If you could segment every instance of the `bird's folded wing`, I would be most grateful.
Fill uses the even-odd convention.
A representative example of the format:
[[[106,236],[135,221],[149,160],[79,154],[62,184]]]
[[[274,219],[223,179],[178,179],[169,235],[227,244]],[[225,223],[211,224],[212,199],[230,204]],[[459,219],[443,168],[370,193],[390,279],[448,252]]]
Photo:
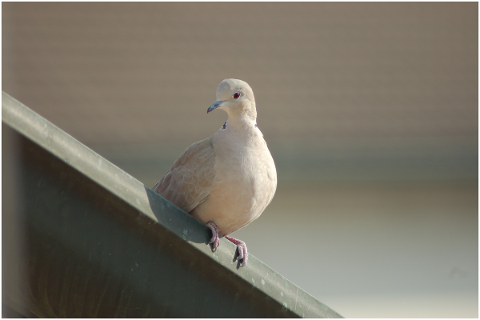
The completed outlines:
[[[210,138],[195,143],[185,150],[185,151],[175,162],[172,167],[158,183],[153,188],[154,191],[160,194],[168,200],[187,212],[191,211],[205,200],[211,192],[215,174],[215,155],[212,143]]]

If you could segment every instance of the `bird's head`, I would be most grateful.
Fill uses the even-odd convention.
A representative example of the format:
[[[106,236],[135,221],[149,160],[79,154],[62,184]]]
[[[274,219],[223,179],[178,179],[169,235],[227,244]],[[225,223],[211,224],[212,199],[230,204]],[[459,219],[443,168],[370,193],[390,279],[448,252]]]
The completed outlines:
[[[224,79],[218,86],[216,93],[216,101],[208,108],[207,113],[208,113],[216,109],[221,109],[227,112],[229,118],[236,118],[256,121],[255,120],[257,115],[254,96],[252,89],[246,82],[236,79]]]

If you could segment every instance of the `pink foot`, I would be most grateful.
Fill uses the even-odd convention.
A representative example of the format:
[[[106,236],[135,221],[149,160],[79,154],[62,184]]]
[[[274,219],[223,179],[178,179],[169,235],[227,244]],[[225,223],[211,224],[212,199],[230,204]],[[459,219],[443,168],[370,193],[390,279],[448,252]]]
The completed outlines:
[[[218,229],[216,225],[213,221],[210,221],[206,223],[206,226],[210,229],[212,233],[212,237],[209,242],[210,245],[211,243],[212,251],[213,252],[215,252],[219,245],[219,238]]]
[[[243,267],[246,266],[248,259],[248,255],[246,243],[244,241],[231,237],[227,236],[223,236],[228,240],[236,245],[237,245],[237,253],[235,256],[233,261],[236,261],[238,257],[239,264],[240,262],[239,267]]]

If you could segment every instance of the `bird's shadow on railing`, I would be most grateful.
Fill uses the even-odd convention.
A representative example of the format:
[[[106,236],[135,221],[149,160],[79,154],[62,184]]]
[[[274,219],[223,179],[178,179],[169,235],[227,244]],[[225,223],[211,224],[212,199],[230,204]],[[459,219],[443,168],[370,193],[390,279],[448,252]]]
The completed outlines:
[[[212,248],[209,244],[212,234],[209,228],[172,203],[167,200],[148,187],[144,186],[150,207],[158,222],[166,227],[171,231],[179,236],[184,240],[196,243],[202,243]],[[241,264],[240,260],[238,260],[238,251],[235,250],[233,261],[237,261],[237,269],[239,269]],[[221,235],[220,238],[224,238]]]
[[[172,232],[179,236],[184,240],[196,243],[203,243],[207,245],[211,237],[211,232],[208,227],[169,201],[148,187],[144,186],[151,210],[160,224],[168,228]]]

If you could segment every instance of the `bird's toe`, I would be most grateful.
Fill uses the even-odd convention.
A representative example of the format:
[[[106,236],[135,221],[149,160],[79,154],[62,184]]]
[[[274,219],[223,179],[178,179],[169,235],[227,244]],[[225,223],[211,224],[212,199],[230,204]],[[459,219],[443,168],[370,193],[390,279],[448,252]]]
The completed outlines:
[[[211,244],[212,252],[215,252],[219,245],[219,240],[218,229],[216,225],[213,221],[210,221],[206,223],[206,226],[211,230],[212,234],[212,236],[210,240],[209,239],[209,244]]]
[[[225,236],[225,238],[229,240],[231,242],[237,245],[237,248],[233,261],[239,260],[239,267],[243,267],[246,266],[248,259],[248,253],[246,244],[244,241],[231,237]]]

